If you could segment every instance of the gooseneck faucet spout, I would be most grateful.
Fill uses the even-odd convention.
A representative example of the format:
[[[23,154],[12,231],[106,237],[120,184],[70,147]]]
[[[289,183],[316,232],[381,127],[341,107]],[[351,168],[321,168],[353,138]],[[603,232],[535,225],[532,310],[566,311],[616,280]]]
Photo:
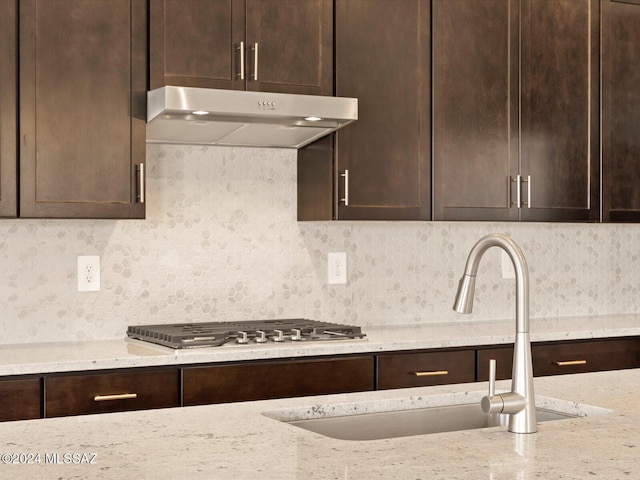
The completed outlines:
[[[515,269],[516,285],[516,332],[514,350],[512,380],[512,392],[484,397],[481,403],[483,410],[487,413],[504,413],[510,415],[508,430],[515,433],[535,433],[537,429],[531,350],[529,330],[529,274],[526,260],[519,246],[509,237],[499,234],[490,234],[481,238],[470,251],[463,276],[460,281],[453,309],[460,313],[472,313],[476,275],[481,258],[488,249],[495,246],[503,249],[509,256]]]

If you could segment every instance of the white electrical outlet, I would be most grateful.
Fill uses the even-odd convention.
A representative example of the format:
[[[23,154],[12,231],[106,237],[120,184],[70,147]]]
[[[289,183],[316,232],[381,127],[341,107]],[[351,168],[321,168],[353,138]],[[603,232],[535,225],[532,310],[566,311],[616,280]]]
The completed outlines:
[[[515,278],[515,272],[512,260],[509,256],[505,251],[501,251],[502,259],[501,263],[502,265],[502,279],[511,279]]]
[[[347,284],[347,259],[346,252],[330,252],[328,255],[328,284]]]
[[[100,256],[77,256],[77,268],[78,292],[95,291],[100,291]]]

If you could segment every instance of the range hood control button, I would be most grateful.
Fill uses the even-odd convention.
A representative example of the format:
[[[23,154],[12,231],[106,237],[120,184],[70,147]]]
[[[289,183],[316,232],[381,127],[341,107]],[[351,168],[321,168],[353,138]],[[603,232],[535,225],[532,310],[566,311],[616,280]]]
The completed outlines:
[[[300,329],[292,328],[291,331],[291,340],[294,341],[301,341],[302,339],[301,331]]]
[[[284,342],[285,339],[284,338],[283,331],[281,330],[277,330],[277,329],[273,331],[274,335],[273,338],[272,336],[274,342]]]
[[[258,330],[257,329],[255,339],[256,343],[266,343],[267,341],[266,334],[264,331]]]
[[[237,343],[240,344],[247,344],[248,342],[248,337],[246,332],[242,331],[238,331],[237,334]]]

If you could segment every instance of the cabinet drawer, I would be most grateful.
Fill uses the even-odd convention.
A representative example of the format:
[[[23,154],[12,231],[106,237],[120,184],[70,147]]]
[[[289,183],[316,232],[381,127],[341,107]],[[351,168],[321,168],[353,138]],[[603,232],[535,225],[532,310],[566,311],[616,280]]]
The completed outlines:
[[[632,337],[577,341],[569,341],[532,344],[533,370],[534,376],[541,376],[636,368],[640,367],[640,338]],[[488,361],[493,358],[497,360],[496,376],[498,380],[511,378],[512,374],[513,347],[508,345],[503,347],[485,348],[478,350],[478,381],[488,381]]]
[[[557,344],[546,344],[534,345],[532,348],[534,375],[539,376],[623,369],[640,367],[640,338],[631,337],[626,338],[580,341]]]
[[[475,381],[475,350],[461,350],[455,351],[377,355],[377,389],[385,389],[438,385],[471,382]]]
[[[183,401],[185,406],[240,401],[259,400],[264,399],[351,392],[374,390],[373,356],[358,356],[326,360],[321,359],[209,366],[183,368]]]
[[[31,379],[26,379],[6,380],[0,381],[0,421],[8,421],[40,418],[41,414],[41,381],[36,377]]]
[[[96,413],[101,413],[180,406],[179,385],[179,372],[176,368],[169,370],[153,370],[137,372],[107,373],[55,376],[45,377],[45,417],[52,417]]]
[[[484,348],[478,349],[477,358],[477,381],[489,381],[489,360],[492,359],[496,360],[496,380],[512,379],[512,374],[513,352],[514,350],[512,346],[505,346],[503,347]],[[534,374],[536,373],[534,369]]]

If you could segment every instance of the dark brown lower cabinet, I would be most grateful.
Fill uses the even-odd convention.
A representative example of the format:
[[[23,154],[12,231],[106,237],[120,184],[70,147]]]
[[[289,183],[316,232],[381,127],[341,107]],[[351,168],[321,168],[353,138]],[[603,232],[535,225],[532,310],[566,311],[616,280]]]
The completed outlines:
[[[513,345],[493,345],[369,354],[198,365],[83,372],[6,378],[0,381],[0,421],[5,421],[162,408],[353,392],[474,382],[488,380],[488,359],[497,359],[497,379],[511,379]],[[640,336],[536,343],[532,345],[534,376],[541,376],[636,368],[640,368]]]
[[[183,402],[184,406],[243,401],[363,391],[374,390],[374,373],[373,357],[368,355],[339,358],[279,361],[267,362],[244,362],[233,365],[225,364],[210,366],[187,367],[183,368]]]
[[[543,376],[636,368],[640,367],[640,337],[624,337],[618,338],[540,343],[532,345],[532,352],[534,376]],[[497,360],[496,379],[502,379],[511,378],[513,348],[509,346],[502,347],[478,349],[478,381],[488,381],[488,362],[491,357]]]
[[[489,377],[489,360],[492,359],[496,360],[496,379],[500,380],[512,378],[513,346],[497,346],[489,348],[482,348],[477,351],[477,381],[488,381]],[[534,375],[537,373],[534,369]]]
[[[600,371],[615,370],[640,367],[640,338],[626,338],[620,339],[597,340],[580,342],[564,342],[535,345],[532,348],[534,375],[539,376]]]
[[[42,395],[41,388],[41,380],[38,378],[7,380],[0,381],[0,421],[7,421],[33,419],[40,418],[41,414]]]
[[[467,349],[463,350],[442,351],[415,353],[398,353],[377,355],[377,389],[387,389],[438,385],[471,382],[475,381],[475,349]]]
[[[177,368],[167,369],[101,373],[52,375],[45,377],[44,383],[45,389],[45,417],[56,417],[86,414],[116,412],[180,406],[180,373]]]

